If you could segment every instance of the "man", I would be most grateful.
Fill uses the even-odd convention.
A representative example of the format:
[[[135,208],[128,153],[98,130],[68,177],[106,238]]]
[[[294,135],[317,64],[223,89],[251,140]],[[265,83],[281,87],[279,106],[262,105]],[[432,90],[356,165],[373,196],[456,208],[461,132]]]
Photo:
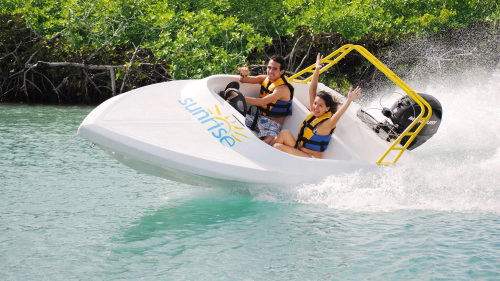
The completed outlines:
[[[253,77],[247,76],[250,72],[247,67],[243,67],[239,68],[240,76],[239,82],[246,83],[261,84],[261,88],[259,98],[245,97],[246,102],[251,105],[257,106],[258,109],[256,113],[247,114],[246,119],[246,125],[254,130],[258,133],[258,137],[268,144],[274,139],[281,130],[285,117],[292,114],[292,103],[294,92],[294,88],[289,82],[285,76],[285,60],[279,55],[275,55],[270,58],[267,67],[267,75],[261,75]]]

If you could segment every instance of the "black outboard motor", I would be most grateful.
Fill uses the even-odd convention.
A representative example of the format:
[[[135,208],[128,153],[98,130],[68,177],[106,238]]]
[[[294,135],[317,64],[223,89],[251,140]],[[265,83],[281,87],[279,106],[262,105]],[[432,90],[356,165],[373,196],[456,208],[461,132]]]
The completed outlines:
[[[382,113],[391,120],[394,125],[395,132],[399,135],[418,117],[421,112],[421,107],[412,99],[408,96],[405,96],[394,103],[390,109],[386,108],[382,109]],[[442,116],[442,107],[439,101],[431,95],[425,94],[418,94],[432,107],[432,114],[426,125],[422,129],[408,147],[407,149],[412,150],[424,143],[436,133],[441,122]],[[400,144],[404,146],[410,137],[406,136],[401,140]],[[420,124],[416,124],[409,132],[414,132]]]

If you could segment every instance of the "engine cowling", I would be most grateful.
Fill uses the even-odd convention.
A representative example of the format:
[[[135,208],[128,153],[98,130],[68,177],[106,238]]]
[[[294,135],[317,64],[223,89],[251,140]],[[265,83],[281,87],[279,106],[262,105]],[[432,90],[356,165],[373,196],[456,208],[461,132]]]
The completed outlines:
[[[408,96],[404,96],[395,102],[390,109],[384,108],[382,113],[389,118],[395,126],[394,129],[399,136],[421,113],[421,107],[412,99]],[[424,143],[436,133],[441,123],[443,110],[439,101],[431,95],[418,93],[432,108],[432,113],[430,118],[412,142],[407,149],[412,150]],[[404,146],[410,138],[408,135],[401,140],[400,144]],[[418,125],[415,125],[409,132],[413,132],[417,129]]]

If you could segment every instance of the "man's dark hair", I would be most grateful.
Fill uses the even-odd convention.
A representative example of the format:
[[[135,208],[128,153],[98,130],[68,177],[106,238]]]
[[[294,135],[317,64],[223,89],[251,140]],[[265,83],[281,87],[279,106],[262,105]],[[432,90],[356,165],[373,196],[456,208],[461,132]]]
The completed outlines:
[[[284,59],[281,55],[277,54],[276,54],[272,56],[271,57],[269,60],[272,60],[280,64],[280,71],[286,69],[286,64]]]

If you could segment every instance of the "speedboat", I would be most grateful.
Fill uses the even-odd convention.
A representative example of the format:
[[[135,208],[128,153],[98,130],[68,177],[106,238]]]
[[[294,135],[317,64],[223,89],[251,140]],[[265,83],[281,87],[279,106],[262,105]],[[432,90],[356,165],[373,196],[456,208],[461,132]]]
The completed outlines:
[[[99,105],[84,119],[77,132],[80,137],[89,140],[118,161],[140,172],[188,184],[208,186],[241,185],[278,185],[296,184],[317,181],[329,176],[358,171],[367,171],[385,164],[395,164],[405,150],[415,144],[419,145],[435,133],[441,119],[440,106],[430,106],[429,101],[409,89],[406,96],[389,109],[385,108],[384,114],[392,120],[379,122],[353,102],[340,120],[322,159],[305,158],[287,154],[264,143],[245,124],[246,105],[243,98],[227,101],[220,95],[228,84],[239,80],[237,75],[215,75],[203,79],[172,81],[145,86],[114,97]],[[286,117],[282,127],[297,135],[301,124],[309,113],[308,78],[301,79],[305,74],[314,72],[314,65],[289,78],[295,89],[293,104],[293,115]],[[325,65],[320,72],[325,71],[352,50],[357,50],[366,57],[367,52],[362,46],[346,45],[323,59]],[[242,83],[238,91],[245,96],[259,97],[260,85]],[[342,95],[320,83],[317,90],[325,90],[343,99]],[[386,71],[379,61],[369,56],[370,61]],[[431,130],[422,135],[423,126],[432,126]],[[409,124],[403,129],[398,118]]]

